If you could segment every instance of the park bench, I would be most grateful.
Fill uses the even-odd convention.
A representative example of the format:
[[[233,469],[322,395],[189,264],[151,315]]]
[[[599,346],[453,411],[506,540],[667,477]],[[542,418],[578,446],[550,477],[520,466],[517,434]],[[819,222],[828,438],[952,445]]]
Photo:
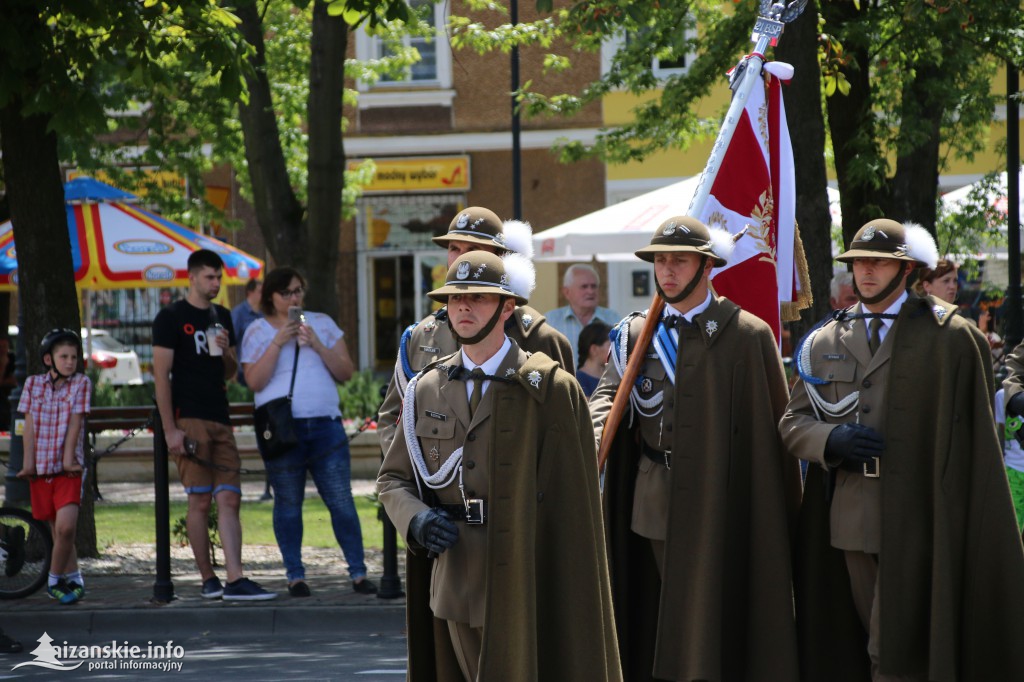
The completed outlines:
[[[117,407],[93,407],[86,421],[85,429],[87,436],[89,456],[95,470],[98,470],[100,460],[107,457],[123,457],[152,456],[153,448],[134,447],[129,443],[133,437],[144,431],[152,433],[152,419],[155,415],[155,406],[119,406]],[[249,426],[253,425],[253,403],[231,403],[228,408],[232,427]],[[100,435],[109,431],[124,432],[123,437],[101,451],[97,449],[97,440]],[[240,447],[240,455],[244,457],[259,455],[256,446]],[[96,500],[102,499],[98,486],[98,474],[93,477],[93,490]]]

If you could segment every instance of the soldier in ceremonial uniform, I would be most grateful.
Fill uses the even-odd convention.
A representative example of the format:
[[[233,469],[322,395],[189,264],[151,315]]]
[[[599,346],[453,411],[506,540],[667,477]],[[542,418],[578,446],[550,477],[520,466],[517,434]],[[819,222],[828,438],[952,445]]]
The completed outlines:
[[[931,236],[920,226],[876,218],[863,226],[838,260],[852,264],[857,304],[835,313],[832,319],[810,332],[796,353],[800,378],[779,429],[788,450],[810,463],[801,511],[794,577],[803,680],[957,680],[1024,679],[1020,642],[1024,636],[1018,605],[1024,602],[1024,553],[1018,536],[992,415],[993,380],[986,339],[945,301],[906,291],[908,276],[915,268],[934,265],[939,253]]]
[[[789,396],[779,350],[769,325],[709,290],[712,267],[725,265],[734,245],[730,234],[685,216],[664,222],[637,256],[654,264],[657,289],[666,304],[650,347],[639,351],[635,348],[647,313],[628,315],[613,331],[612,357],[590,402],[597,437],[615,439],[605,472],[605,517],[623,673],[628,680],[797,680],[797,654],[791,590],[790,531],[799,499],[799,472],[795,461],[784,455],[776,428]],[[631,390],[629,405],[617,433],[603,433],[604,424],[629,359],[637,351],[645,354],[639,378]]]
[[[447,325],[447,310],[443,307],[426,316],[422,321],[407,328],[402,336],[395,370],[378,417],[378,434],[385,454],[396,435],[395,426],[401,411],[402,398],[408,380],[429,363],[454,352],[458,346]],[[509,252],[519,253],[529,258],[533,257],[532,230],[528,224],[518,221],[501,221],[492,211],[481,207],[470,207],[460,212],[452,221],[446,234],[433,238],[434,242],[447,249],[449,268],[458,256],[481,249],[499,255]],[[528,352],[542,351],[568,371],[574,374],[573,351],[567,339],[546,321],[543,315],[529,306],[518,306],[506,323],[506,333]]]
[[[429,365],[409,381],[396,435],[377,478],[381,502],[413,554],[432,557],[433,570],[410,575],[408,586],[409,680],[620,680],[600,506],[593,433],[585,397],[575,378],[544,353],[527,353],[505,333],[504,324],[527,299],[535,281],[531,262],[519,254],[498,255],[476,250],[456,259],[447,273],[446,284],[428,295],[448,305],[447,323],[461,349]]]

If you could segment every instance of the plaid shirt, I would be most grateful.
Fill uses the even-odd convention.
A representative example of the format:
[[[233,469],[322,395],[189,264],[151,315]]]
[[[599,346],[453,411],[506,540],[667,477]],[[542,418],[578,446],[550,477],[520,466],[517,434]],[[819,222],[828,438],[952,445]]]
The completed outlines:
[[[33,375],[27,378],[19,401],[18,412],[31,416],[35,434],[35,462],[37,476],[51,476],[63,472],[63,447],[72,414],[86,414],[90,411],[91,381],[83,374],[77,373],[55,390],[47,374]],[[79,432],[75,452],[78,463],[84,466],[84,427]]]

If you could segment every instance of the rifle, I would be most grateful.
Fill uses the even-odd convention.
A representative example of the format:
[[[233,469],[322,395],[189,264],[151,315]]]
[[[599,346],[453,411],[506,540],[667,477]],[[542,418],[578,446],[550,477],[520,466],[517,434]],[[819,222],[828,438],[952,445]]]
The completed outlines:
[[[753,87],[761,78],[761,69],[765,60],[764,54],[769,46],[777,43],[783,32],[785,24],[794,21],[802,12],[809,0],[793,0],[788,3],[762,0],[751,40],[756,44],[753,52],[742,59],[732,75],[730,85],[734,92],[732,101],[687,212],[689,216],[699,217],[710,195],[711,189]],[[620,423],[646,351],[659,322],[664,303],[659,294],[655,293],[643,327],[631,355],[604,424],[598,458],[599,470],[603,470],[616,431]]]

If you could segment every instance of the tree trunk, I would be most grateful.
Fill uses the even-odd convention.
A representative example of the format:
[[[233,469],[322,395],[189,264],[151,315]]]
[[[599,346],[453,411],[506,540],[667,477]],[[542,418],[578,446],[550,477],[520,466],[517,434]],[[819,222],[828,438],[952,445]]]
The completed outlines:
[[[23,100],[17,96],[0,109],[0,152],[3,156],[6,187],[18,259],[18,284],[24,324],[19,333],[25,344],[29,373],[43,372],[42,360],[36,351],[44,334],[52,328],[63,327],[78,330],[81,326],[71,247],[57,147],[57,135],[48,129],[49,117],[42,115],[23,116]],[[91,500],[84,500],[79,519],[77,543],[79,555],[85,557],[97,556],[96,532]]]
[[[827,192],[827,176],[824,158],[825,140],[825,125],[822,107],[820,70],[817,59],[817,3],[812,1],[799,18],[788,26],[775,54],[779,60],[788,62],[795,67],[794,79],[783,90],[792,142],[796,177],[796,217],[808,262],[814,305],[802,315],[805,323],[821,319],[829,310],[829,288],[832,275],[831,222]]]
[[[310,307],[336,318],[338,311],[338,261],[345,162],[342,131],[344,75],[344,66],[349,28],[341,16],[328,16],[326,3],[316,2],[313,10],[308,111],[309,140],[308,147],[308,235],[310,248],[306,255]],[[349,273],[355,286],[354,273]]]
[[[884,213],[886,162],[877,142],[875,114],[872,110],[872,95],[868,38],[852,31],[843,43],[848,64],[841,69],[852,87],[846,96],[838,92],[827,98],[828,121],[831,134],[842,212],[844,244],[849,244],[857,230],[866,222]],[[825,2],[821,8],[832,33],[841,33],[844,26],[857,20],[858,11],[853,3]]]
[[[892,181],[892,200],[888,217],[900,221],[912,220],[923,225],[934,235],[937,205],[936,198],[939,176],[940,131],[944,110],[942,91],[943,68],[935,62],[915,65],[915,77],[903,90],[900,134],[895,176]]]
[[[244,38],[255,48],[255,54],[250,58],[251,72],[247,70],[245,76],[248,90],[248,103],[239,101],[239,114],[257,222],[268,249],[279,265],[290,265],[304,270],[307,239],[304,211],[291,186],[288,175],[266,69],[263,25],[256,3],[242,3],[234,11],[241,20],[240,28]]]

